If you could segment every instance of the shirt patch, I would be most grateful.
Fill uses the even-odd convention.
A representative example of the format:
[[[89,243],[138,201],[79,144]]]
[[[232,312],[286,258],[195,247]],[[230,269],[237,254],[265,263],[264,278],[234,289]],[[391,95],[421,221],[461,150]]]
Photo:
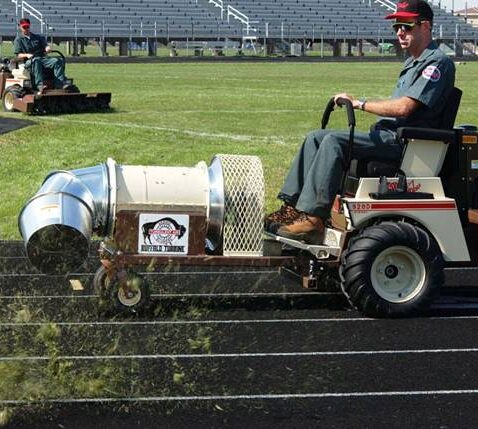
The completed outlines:
[[[439,81],[441,77],[441,73],[437,66],[428,66],[423,70],[422,75],[422,77],[427,80],[430,80],[431,82],[435,82]]]

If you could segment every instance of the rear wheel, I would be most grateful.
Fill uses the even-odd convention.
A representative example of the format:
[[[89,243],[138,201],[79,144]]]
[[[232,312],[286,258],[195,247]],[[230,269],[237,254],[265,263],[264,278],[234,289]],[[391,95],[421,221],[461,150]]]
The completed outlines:
[[[80,93],[80,91],[78,87],[76,85],[72,84],[69,89],[68,92],[73,93]]]
[[[108,291],[110,301],[113,307],[119,312],[129,314],[135,314],[140,312],[146,307],[149,302],[150,293],[148,284],[144,278],[136,273],[132,272],[127,272],[125,276],[115,275],[111,280],[107,278],[106,281],[106,287]]]
[[[342,290],[352,305],[366,315],[376,317],[396,317],[417,314],[427,309],[432,301],[437,298],[440,288],[444,282],[443,259],[439,246],[433,238],[421,228],[404,222],[398,223],[384,222],[378,225],[366,228],[357,236],[352,239],[342,257],[340,272]]]
[[[8,112],[12,112],[17,111],[14,107],[14,100],[23,97],[25,93],[23,89],[21,87],[17,86],[12,86],[7,88],[4,92],[2,101],[3,109],[4,111]]]

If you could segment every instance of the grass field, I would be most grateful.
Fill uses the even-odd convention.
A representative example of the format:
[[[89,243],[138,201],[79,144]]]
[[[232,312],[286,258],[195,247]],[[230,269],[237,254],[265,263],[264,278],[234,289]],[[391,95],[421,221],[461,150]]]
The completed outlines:
[[[371,99],[389,97],[401,66],[399,62],[383,64],[339,63],[209,63],[113,65],[74,64],[68,65],[68,75],[74,78],[81,90],[86,92],[109,91],[113,93],[111,113],[32,117],[36,125],[0,136],[0,239],[19,239],[17,216],[22,206],[38,189],[44,177],[51,170],[80,168],[104,162],[110,156],[121,164],[168,165],[190,166],[201,160],[208,162],[218,152],[261,156],[265,170],[267,209],[271,210],[278,205],[275,197],[292,157],[307,131],[317,127],[325,104],[334,93],[344,91]],[[475,91],[478,62],[457,65],[457,84],[464,92],[457,123],[477,123]],[[374,120],[374,116],[358,112],[357,116],[358,128],[366,130]],[[330,127],[346,128],[346,118],[343,111],[332,115]],[[21,118],[21,114],[3,114],[1,116]]]

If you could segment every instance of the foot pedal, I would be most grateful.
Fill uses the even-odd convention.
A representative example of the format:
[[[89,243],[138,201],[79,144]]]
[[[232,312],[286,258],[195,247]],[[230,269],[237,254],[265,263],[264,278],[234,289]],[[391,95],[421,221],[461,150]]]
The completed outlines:
[[[341,249],[340,245],[342,238],[342,233],[333,229],[325,228],[325,235],[324,244],[320,245],[314,245],[272,234],[268,232],[264,232],[266,237],[277,241],[288,246],[298,249],[307,251],[313,255],[318,259],[327,259],[331,257],[338,257]]]

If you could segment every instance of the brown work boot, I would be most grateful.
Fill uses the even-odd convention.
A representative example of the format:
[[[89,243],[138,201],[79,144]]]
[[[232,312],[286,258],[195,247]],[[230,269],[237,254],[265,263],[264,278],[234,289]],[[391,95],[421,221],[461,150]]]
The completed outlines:
[[[325,230],[325,226],[323,221],[320,217],[308,215],[306,215],[305,219],[302,218],[289,225],[284,225],[279,228],[277,232],[277,235],[287,238],[315,245],[322,244],[324,240]]]
[[[297,210],[291,205],[285,202],[278,210],[267,215],[264,220],[264,226],[266,231],[274,233],[283,225],[290,224],[296,221],[300,217],[302,213]]]
[[[472,209],[468,210],[468,218],[469,222],[474,224],[478,224],[478,210],[476,209]]]

